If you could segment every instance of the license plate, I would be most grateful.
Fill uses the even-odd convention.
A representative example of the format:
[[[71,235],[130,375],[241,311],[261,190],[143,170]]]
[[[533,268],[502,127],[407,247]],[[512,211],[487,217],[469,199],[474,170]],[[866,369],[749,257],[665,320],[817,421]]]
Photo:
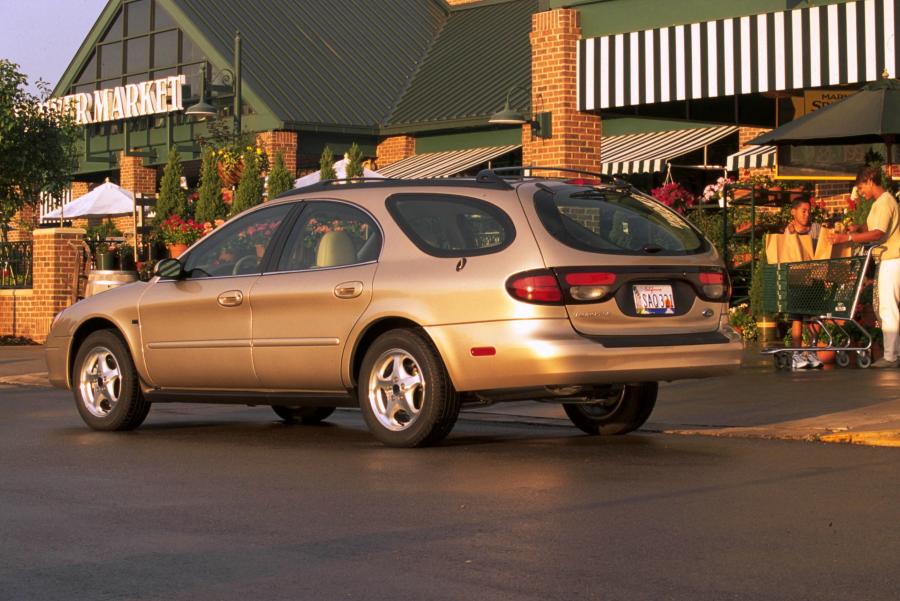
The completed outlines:
[[[675,304],[674,297],[671,285],[634,285],[633,290],[635,309],[638,315],[674,315],[675,311]]]

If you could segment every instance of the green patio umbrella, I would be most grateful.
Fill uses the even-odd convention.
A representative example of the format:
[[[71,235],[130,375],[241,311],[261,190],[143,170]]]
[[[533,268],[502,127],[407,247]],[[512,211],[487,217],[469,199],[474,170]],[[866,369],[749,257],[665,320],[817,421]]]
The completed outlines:
[[[866,86],[854,94],[775,129],[748,142],[754,145],[789,145],[793,144],[812,145],[855,144],[881,142],[887,146],[887,164],[891,164],[891,147],[900,133],[900,81],[885,78]]]

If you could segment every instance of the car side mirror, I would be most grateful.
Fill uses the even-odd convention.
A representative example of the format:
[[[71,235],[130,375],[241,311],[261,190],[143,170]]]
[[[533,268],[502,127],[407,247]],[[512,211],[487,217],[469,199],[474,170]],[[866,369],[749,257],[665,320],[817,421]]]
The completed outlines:
[[[154,271],[154,275],[158,276],[163,279],[172,280],[179,280],[183,278],[185,274],[183,265],[178,259],[172,258],[166,258],[158,262],[155,266]]]

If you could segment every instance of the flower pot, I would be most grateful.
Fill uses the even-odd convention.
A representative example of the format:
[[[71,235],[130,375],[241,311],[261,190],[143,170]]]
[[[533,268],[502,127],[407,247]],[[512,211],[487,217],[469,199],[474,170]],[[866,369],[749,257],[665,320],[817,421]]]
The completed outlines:
[[[257,258],[262,258],[265,252],[265,245],[261,244],[255,244],[255,249]]]
[[[187,250],[188,246],[187,244],[179,243],[173,244],[167,244],[167,248],[170,258],[177,258]]]
[[[836,351],[816,351],[816,355],[823,364],[834,364],[836,360]],[[816,346],[822,347],[827,346],[825,342],[819,341]]]
[[[105,251],[103,252],[97,252],[95,259],[96,259],[97,270],[115,270],[118,268],[117,261],[118,257],[116,252],[112,251]]]

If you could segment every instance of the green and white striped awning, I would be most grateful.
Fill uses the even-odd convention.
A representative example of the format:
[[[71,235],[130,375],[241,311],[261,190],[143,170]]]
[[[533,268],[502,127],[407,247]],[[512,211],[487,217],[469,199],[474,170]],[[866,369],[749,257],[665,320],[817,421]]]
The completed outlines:
[[[776,147],[772,146],[751,146],[727,157],[727,170],[732,171],[748,168],[762,168],[775,166]]]
[[[425,153],[415,155],[378,169],[378,173],[387,178],[413,179],[436,178],[449,177],[518,149],[521,145],[506,145],[501,146],[474,148],[470,149]]]
[[[604,137],[601,141],[601,171],[608,175],[661,172],[670,160],[702,148],[738,131],[737,125],[632,134]]]

